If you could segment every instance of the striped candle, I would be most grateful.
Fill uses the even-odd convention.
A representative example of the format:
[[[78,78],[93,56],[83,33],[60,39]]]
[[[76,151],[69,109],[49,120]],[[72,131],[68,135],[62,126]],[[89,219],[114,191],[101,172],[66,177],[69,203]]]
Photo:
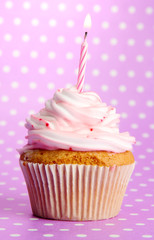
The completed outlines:
[[[79,65],[78,76],[77,85],[77,89],[80,93],[82,91],[84,83],[85,75],[85,71],[87,59],[87,54],[88,44],[86,40],[87,34],[87,30],[85,33],[84,40],[81,46],[80,58]],[[86,29],[91,27],[91,18],[89,14],[88,14],[85,19],[84,26],[85,30]]]

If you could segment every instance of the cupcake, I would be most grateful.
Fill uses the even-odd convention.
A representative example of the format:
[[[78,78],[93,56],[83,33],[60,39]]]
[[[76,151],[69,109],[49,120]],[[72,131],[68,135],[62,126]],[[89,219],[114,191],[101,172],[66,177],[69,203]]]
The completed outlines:
[[[76,86],[68,88],[58,89],[55,93],[53,97],[45,102],[45,107],[36,114],[31,115],[26,121],[25,125],[28,130],[27,138],[28,142],[26,146],[19,150],[20,156],[20,165],[24,175],[28,191],[32,209],[34,215],[44,218],[63,220],[73,220],[77,221],[88,220],[96,220],[112,218],[119,213],[127,186],[135,165],[134,157],[131,151],[136,139],[127,132],[120,133],[118,127],[120,115],[116,113],[116,109],[102,102],[99,96],[93,92],[78,92]]]

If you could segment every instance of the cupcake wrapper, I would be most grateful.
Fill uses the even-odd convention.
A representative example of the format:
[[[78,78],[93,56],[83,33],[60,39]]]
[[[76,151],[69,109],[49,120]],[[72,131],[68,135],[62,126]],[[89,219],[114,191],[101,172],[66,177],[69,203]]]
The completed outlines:
[[[113,217],[119,213],[127,185],[134,168],[135,163],[128,165],[111,167],[70,164],[63,164],[59,165],[55,164],[51,165],[47,164],[29,163],[25,163],[24,161],[20,161],[20,165],[24,175],[28,190],[32,209],[34,215],[45,218],[65,220],[94,220],[105,219]]]

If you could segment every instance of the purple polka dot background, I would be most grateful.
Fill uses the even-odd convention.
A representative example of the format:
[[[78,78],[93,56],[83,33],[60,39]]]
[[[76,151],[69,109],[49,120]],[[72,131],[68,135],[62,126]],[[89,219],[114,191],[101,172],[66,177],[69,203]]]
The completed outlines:
[[[0,235],[2,239],[51,239],[65,239],[70,240],[81,239],[111,239],[115,238],[122,239],[144,239],[149,238],[154,239],[154,140],[154,0],[115,1],[111,0],[73,1],[65,0],[61,1],[37,0],[30,1],[2,0],[0,4],[0,108],[0,158],[1,162],[0,175]],[[27,191],[22,173],[19,167],[19,156],[16,149],[21,147],[26,143],[25,139],[26,131],[24,127],[25,119],[29,114],[37,112],[42,108],[45,100],[51,98],[56,89],[76,84],[81,44],[84,34],[83,23],[87,13],[91,13],[92,21],[92,27],[88,34],[88,57],[85,81],[85,90],[91,90],[97,92],[105,103],[117,107],[117,112],[121,114],[120,131],[129,131],[131,135],[135,136],[137,141],[133,151],[137,163],[125,195],[121,210],[118,216],[109,220],[85,222],[78,222],[56,221],[36,218],[32,215]]]

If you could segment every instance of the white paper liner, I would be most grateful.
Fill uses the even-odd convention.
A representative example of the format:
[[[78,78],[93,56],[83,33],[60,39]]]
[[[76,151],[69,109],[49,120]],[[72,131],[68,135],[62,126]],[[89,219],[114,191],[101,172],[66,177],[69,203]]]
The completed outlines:
[[[24,175],[28,190],[32,209],[34,215],[46,218],[64,220],[97,220],[110,218],[115,216],[119,213],[127,185],[133,171],[135,163],[128,165],[109,167],[94,166],[88,165],[66,164],[56,165],[58,164],[49,165],[34,163],[25,163],[24,161],[20,161],[20,165]]]

